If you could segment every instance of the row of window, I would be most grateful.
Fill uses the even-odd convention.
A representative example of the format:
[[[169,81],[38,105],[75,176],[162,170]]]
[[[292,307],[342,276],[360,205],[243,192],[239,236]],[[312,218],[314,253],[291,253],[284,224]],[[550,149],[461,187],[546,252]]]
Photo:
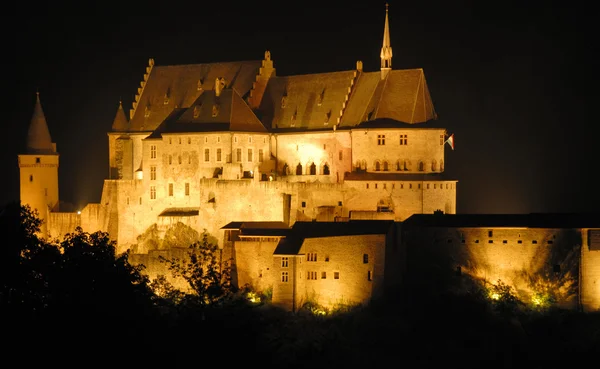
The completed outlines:
[[[150,159],[157,159],[157,149],[156,145],[150,145]],[[242,162],[242,149],[237,147],[236,152],[236,162]],[[217,147],[216,152],[216,161],[221,163],[222,159],[222,149]],[[253,149],[249,148],[247,151],[247,161],[252,163],[253,159]],[[204,151],[204,161],[206,162],[210,161],[210,149],[206,148]],[[259,148],[258,155],[258,160],[262,163],[264,159],[264,150]],[[168,160],[169,164],[172,164],[172,157],[173,156],[169,155]],[[180,165],[182,163],[182,159],[180,155],[178,159]],[[191,156],[188,160],[188,164],[191,160]]]
[[[174,196],[174,184],[169,182],[168,187],[168,196],[171,196],[170,197]],[[156,199],[156,186],[150,186],[150,199]],[[185,182],[184,187],[184,192],[185,196],[189,196],[190,194],[190,184]]]
[[[187,137],[187,143],[191,145],[192,141],[191,137]],[[249,138],[248,136],[248,143],[252,143],[254,139],[250,136]],[[173,139],[174,138],[170,137],[168,139],[168,143],[171,144],[173,143]],[[204,142],[208,144],[208,136],[204,136]],[[217,135],[217,143],[221,143],[221,137]],[[180,136],[178,139],[178,143],[182,145],[182,139]],[[238,137],[234,137],[234,143],[238,143]],[[263,143],[266,143],[266,137],[263,137]]]
[[[317,280],[318,275],[316,271],[307,271],[307,280]],[[289,282],[289,272],[284,270],[281,274],[281,282]],[[367,279],[368,281],[372,281],[373,277],[372,272],[371,270],[367,271]],[[340,279],[340,272],[335,271],[337,272],[333,272],[333,279],[337,280]],[[327,279],[327,272],[323,271],[322,270],[320,277],[320,279]]]
[[[444,189],[444,184],[440,182],[439,187],[437,183],[433,183],[432,189]],[[453,184],[451,183],[445,183],[445,189],[453,189]],[[388,184],[386,183],[382,183],[381,185],[381,189],[388,189]],[[374,183],[373,189],[379,189],[379,183]],[[413,189],[413,183],[408,183],[408,189]],[[399,185],[399,189],[404,189],[404,183],[400,183]],[[396,189],[396,185],[397,184],[393,183],[391,185],[391,189]],[[430,185],[431,184],[427,183],[425,188],[427,189],[431,189]],[[370,189],[370,183],[366,183],[366,189]],[[417,183],[417,189],[421,189],[421,183]]]
[[[309,262],[314,262],[318,261],[317,253],[307,253],[306,256],[306,261]],[[282,257],[282,267],[288,267],[288,261],[289,261],[288,257]],[[369,262],[369,257],[367,253],[363,254],[363,263],[366,264]],[[326,262],[329,262],[329,256],[326,256],[325,259]]]
[[[376,160],[373,164],[374,171],[392,171],[392,164],[385,160]],[[412,164],[410,160],[406,159],[407,160],[397,160],[393,166],[393,170],[398,171],[410,171]],[[434,159],[432,159],[430,167],[431,171],[444,171],[444,164],[443,160],[440,160],[438,168],[438,162]],[[367,170],[367,162],[364,160],[360,160],[355,163],[354,167],[358,170],[359,169],[365,171]],[[426,165],[424,161],[418,161],[418,171],[426,171]]]
[[[476,244],[480,243],[480,239],[476,239],[472,242]],[[453,239],[449,238],[448,240],[447,238],[447,243],[453,243]],[[553,240],[546,240],[547,244],[553,244]],[[519,244],[523,244],[523,240],[519,239],[516,243]],[[534,244],[538,244],[538,240],[532,240],[531,243]],[[487,241],[487,243],[492,244],[495,242],[491,239]],[[502,240],[502,244],[508,244],[508,240]],[[466,239],[461,239],[461,243],[464,244],[466,243]],[[439,242],[439,240],[435,238],[434,242]]]
[[[381,146],[386,144],[386,135],[382,134],[381,135],[377,135],[377,145],[379,145]],[[406,134],[402,134],[400,135],[399,136],[399,145],[407,145],[408,143],[408,138]]]

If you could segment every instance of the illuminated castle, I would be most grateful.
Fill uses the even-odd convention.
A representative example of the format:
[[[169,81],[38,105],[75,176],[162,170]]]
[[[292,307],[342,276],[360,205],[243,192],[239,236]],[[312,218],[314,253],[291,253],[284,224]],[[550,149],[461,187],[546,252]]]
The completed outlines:
[[[108,137],[110,178],[105,179],[100,203],[87,205],[76,214],[58,211],[58,154],[49,133],[38,95],[28,135],[26,152],[19,156],[22,201],[37,209],[44,222],[42,234],[49,238],[60,237],[80,226],[86,231],[106,230],[117,243],[118,251],[132,250],[131,261],[143,263],[151,276],[168,273],[156,256],[182,256],[186,246],[204,230],[214,236],[225,256],[235,259],[237,284],[249,283],[259,290],[273,289],[273,300],[293,309],[311,296],[326,306],[341,302],[362,302],[381,294],[385,286],[400,283],[407,264],[398,224],[415,214],[456,213],[456,180],[444,178],[444,150],[449,138],[445,129],[437,125],[437,117],[422,69],[393,70],[388,13],[386,7],[380,71],[366,72],[358,60],[355,70],[278,77],[269,51],[265,52],[263,60],[201,64],[160,66],[150,59],[128,117],[120,103]]]

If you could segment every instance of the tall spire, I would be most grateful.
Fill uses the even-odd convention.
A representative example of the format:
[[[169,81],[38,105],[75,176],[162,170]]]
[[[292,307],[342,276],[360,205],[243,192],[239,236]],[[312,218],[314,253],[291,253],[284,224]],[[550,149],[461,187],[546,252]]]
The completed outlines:
[[[112,129],[114,131],[125,131],[128,129],[128,125],[129,125],[124,111],[122,105],[122,101],[119,101],[119,105],[115,118],[113,122]]]
[[[392,64],[391,65],[392,59],[392,49],[390,43],[389,25],[388,14],[388,8],[390,4],[386,3],[386,10],[384,30],[383,43],[380,55],[381,61],[381,76],[383,80],[386,77],[388,72],[391,70]]]
[[[29,154],[53,154],[55,153],[45,116],[40,103],[39,91],[35,93],[37,96],[33,114],[28,131],[26,146],[26,152]]]

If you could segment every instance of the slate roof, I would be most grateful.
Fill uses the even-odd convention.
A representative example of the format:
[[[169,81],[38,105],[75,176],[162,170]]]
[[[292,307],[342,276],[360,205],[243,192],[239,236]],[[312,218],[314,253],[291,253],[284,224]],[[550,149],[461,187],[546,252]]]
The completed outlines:
[[[28,130],[26,145],[26,154],[56,154],[49,131],[44,113],[41,105],[39,93],[37,95],[33,113]]]
[[[287,236],[290,231],[290,227],[286,223],[277,221],[234,221],[236,222],[231,222],[220,228],[230,230],[235,229],[240,230],[240,236]]]
[[[600,213],[531,213],[529,214],[415,214],[406,219],[402,224],[403,228],[412,227],[451,227],[478,228],[547,228],[566,229],[589,228],[600,228]]]
[[[115,118],[113,122],[112,129],[114,131],[124,131],[128,130],[129,126],[129,123],[126,116],[122,106],[122,102],[120,100],[119,105]]]
[[[250,90],[263,61],[247,61],[163,66],[153,66],[143,87],[133,116],[130,121],[130,131],[153,131],[171,112],[176,107],[186,108],[191,106],[201,93],[214,89],[216,78],[225,78],[227,88],[232,88],[241,96],[245,96]],[[145,118],[145,110],[147,106],[149,110],[149,116]],[[198,91],[198,83],[200,79],[202,88]]]

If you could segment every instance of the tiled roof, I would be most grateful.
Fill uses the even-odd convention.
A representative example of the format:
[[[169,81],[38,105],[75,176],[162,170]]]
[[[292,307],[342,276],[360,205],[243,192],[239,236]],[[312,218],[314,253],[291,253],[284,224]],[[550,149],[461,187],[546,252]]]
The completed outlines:
[[[29,154],[55,154],[54,149],[49,131],[44,113],[40,101],[39,94],[37,94],[36,102],[28,131],[26,146],[26,152]]]
[[[167,66],[153,66],[143,87],[135,109],[135,113],[130,121],[130,131],[153,131],[171,112],[175,107],[184,108],[190,107],[203,91],[214,90],[216,78],[225,78],[227,83],[226,87],[235,89],[240,96],[245,96],[250,90],[261,65],[262,61],[244,61],[236,62],[197,64]],[[201,90],[197,89],[199,81],[201,81]],[[148,107],[148,114],[145,113]]]
[[[269,81],[261,104],[259,109],[262,116],[263,123],[269,128],[284,128],[295,127],[303,130],[320,129],[327,127],[332,127],[336,124],[347,95],[355,77],[356,71],[342,71],[337,72],[278,77],[272,77]]]
[[[509,228],[513,227],[570,229],[585,228],[600,228],[600,213],[532,213],[530,214],[415,214],[411,216],[402,223],[403,228],[412,227],[462,227],[487,228],[501,227]]]

